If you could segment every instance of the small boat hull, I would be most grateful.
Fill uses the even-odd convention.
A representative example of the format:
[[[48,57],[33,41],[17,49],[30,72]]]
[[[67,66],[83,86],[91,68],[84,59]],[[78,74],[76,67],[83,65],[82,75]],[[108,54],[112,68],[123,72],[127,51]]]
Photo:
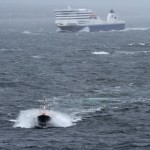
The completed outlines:
[[[47,115],[43,114],[38,116],[37,115],[37,119],[38,125],[35,127],[40,128],[47,128],[48,126],[48,124],[51,119],[51,117]]]

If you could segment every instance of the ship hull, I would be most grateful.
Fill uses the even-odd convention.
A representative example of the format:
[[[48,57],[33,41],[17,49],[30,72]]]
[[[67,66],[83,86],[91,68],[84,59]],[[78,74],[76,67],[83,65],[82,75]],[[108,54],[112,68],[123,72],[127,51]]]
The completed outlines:
[[[40,128],[47,128],[48,127],[48,123],[51,119],[51,117],[47,115],[42,115],[44,114],[40,115],[37,117],[38,123],[39,124],[35,127]]]
[[[97,32],[104,31],[119,30],[124,30],[125,28],[125,24],[123,23],[121,24],[111,24],[97,25],[82,26],[75,26],[77,25],[69,26],[58,26],[61,30],[63,32],[77,32],[83,30],[84,28],[88,28],[89,32]]]

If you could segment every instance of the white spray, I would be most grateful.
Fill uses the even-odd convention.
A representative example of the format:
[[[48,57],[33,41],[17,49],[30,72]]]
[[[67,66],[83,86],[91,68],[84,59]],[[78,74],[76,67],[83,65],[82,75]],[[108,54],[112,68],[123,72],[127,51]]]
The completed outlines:
[[[14,127],[29,128],[34,128],[37,124],[37,117],[39,114],[40,110],[38,109],[28,109],[30,110],[25,110],[21,111],[15,122]],[[51,117],[50,123],[49,121],[50,126],[55,127],[68,127],[73,125],[73,118],[72,118],[65,114],[59,112],[48,110],[47,111],[48,115],[52,116]]]

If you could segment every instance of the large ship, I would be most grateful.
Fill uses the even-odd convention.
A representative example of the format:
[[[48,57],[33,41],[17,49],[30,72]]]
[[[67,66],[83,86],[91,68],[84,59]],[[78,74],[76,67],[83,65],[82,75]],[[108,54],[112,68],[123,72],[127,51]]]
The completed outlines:
[[[58,28],[59,26],[60,31],[67,31],[76,32],[84,30],[88,30],[90,32],[109,31],[112,30],[121,30],[125,29],[125,23],[123,20],[119,20],[113,9],[110,11],[107,17],[107,21],[105,21],[101,19],[92,11],[94,10],[84,9],[74,9],[69,6],[66,9],[54,10],[56,17],[55,23]]]

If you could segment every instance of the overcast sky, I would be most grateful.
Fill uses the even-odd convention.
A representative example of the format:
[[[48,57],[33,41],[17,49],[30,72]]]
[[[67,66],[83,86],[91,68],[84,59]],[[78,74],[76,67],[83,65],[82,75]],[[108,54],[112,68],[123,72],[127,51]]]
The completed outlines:
[[[31,11],[31,7],[33,11],[35,10],[39,10],[39,11],[44,9],[45,11],[48,10],[52,10],[56,8],[59,8],[64,7],[68,5],[72,5],[73,7],[77,7],[81,8],[82,7],[91,8],[95,10],[95,11],[102,12],[107,11],[113,8],[114,9],[118,12],[125,14],[136,15],[137,12],[137,15],[149,15],[150,5],[150,0],[0,0],[0,11],[3,10],[3,12],[7,13],[7,11],[12,12],[10,11],[17,9],[15,10],[25,9]],[[131,13],[133,14],[130,14]]]
[[[44,17],[50,17],[48,16],[54,17],[53,10],[59,8],[63,8],[69,5],[70,5],[75,8],[89,8],[94,10],[98,16],[99,16],[103,19],[106,19],[107,14],[110,9],[114,9],[117,13],[119,16],[119,18],[127,20],[128,22],[137,21],[141,22],[145,21],[145,23],[150,22],[150,0],[0,0],[0,18],[3,18],[3,16],[7,16],[8,14],[14,16],[20,15],[20,17],[25,15],[29,17],[33,17],[35,14],[35,17],[41,16]]]
[[[1,5],[2,3],[5,4],[3,3],[10,5],[36,5],[34,6],[40,5],[38,6],[43,5],[70,5],[87,6],[100,6],[98,7],[107,6],[105,7],[113,6],[118,7],[118,6],[123,8],[127,7],[131,7],[135,8],[138,7],[142,7],[142,8],[150,6],[150,0],[0,0]],[[2,5],[1,6],[2,8]]]

